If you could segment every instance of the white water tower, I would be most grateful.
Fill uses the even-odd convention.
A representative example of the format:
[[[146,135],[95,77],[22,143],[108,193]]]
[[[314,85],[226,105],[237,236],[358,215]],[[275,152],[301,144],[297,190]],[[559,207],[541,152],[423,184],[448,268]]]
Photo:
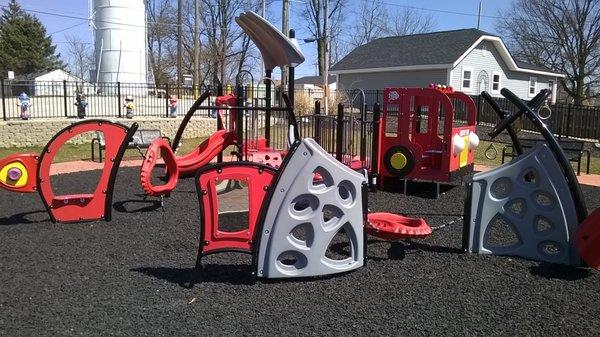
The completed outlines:
[[[95,34],[95,54],[96,70],[94,76],[97,83],[147,83],[147,69],[146,54],[147,50],[146,19],[144,0],[93,0],[91,17]]]

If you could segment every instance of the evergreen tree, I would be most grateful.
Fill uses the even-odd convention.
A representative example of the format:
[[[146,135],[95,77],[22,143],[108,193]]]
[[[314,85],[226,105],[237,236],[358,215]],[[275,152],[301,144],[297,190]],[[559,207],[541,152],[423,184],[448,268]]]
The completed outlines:
[[[52,44],[52,38],[46,35],[46,29],[37,18],[25,12],[15,0],[11,0],[8,5],[2,10],[3,12],[0,18],[0,77],[6,77],[9,70],[14,71],[16,75],[57,69],[64,67],[57,54],[55,54],[56,46]]]

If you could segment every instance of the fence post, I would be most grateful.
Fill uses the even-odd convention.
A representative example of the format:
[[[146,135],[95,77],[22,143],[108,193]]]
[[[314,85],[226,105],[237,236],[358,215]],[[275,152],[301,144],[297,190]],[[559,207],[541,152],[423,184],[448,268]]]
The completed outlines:
[[[121,83],[119,82],[117,82],[117,105],[118,117],[120,118],[122,117],[121,104]]]
[[[320,101],[316,100],[314,106],[314,121],[315,123],[314,128],[314,132],[313,136],[315,140],[318,144],[321,144],[321,128],[320,107]]]
[[[476,125],[480,125],[480,121],[481,113],[482,107],[483,109],[482,99],[481,95],[478,95],[477,102],[477,110],[476,121]]]
[[[1,88],[2,102],[3,120],[5,121],[7,120],[6,111],[5,92],[4,82],[4,78],[3,77],[0,81]]]
[[[68,113],[67,96],[67,85],[66,80],[63,80],[63,97],[64,109],[64,113],[65,117],[68,117]]]
[[[169,90],[169,86],[167,82],[165,85],[165,105],[166,117],[169,117],[169,97],[170,95]],[[158,89],[157,92],[158,94]],[[179,100],[179,97],[178,98]]]
[[[338,109],[336,129],[336,159],[341,162],[342,162],[342,158],[343,136],[344,126],[343,122],[344,108],[342,103],[338,103]]]
[[[572,108],[572,104],[570,103],[568,104],[567,121],[566,131],[565,134],[566,138],[569,138],[571,131]]]
[[[366,103],[364,103],[362,108],[360,130],[360,160],[362,165],[366,165],[366,129],[367,111],[367,107]]]
[[[380,119],[380,107],[379,103],[375,103],[373,108],[372,139],[371,162],[371,172],[370,179],[369,183],[371,190],[375,190],[377,185],[378,175],[379,146]]]

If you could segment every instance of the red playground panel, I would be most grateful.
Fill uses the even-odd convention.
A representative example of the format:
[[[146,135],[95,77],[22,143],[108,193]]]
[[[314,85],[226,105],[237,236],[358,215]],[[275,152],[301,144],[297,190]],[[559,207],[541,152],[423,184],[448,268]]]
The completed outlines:
[[[201,215],[201,220],[199,256],[221,251],[235,251],[252,252],[252,240],[258,217],[265,196],[275,174],[276,170],[268,166],[251,163],[240,164],[236,163],[224,163],[208,167],[198,173],[196,180],[198,186]],[[219,230],[219,204],[217,187],[220,182],[235,180],[247,184],[248,198],[248,228],[240,231],[228,232]]]
[[[432,231],[429,225],[421,218],[411,218],[391,213],[378,212],[380,213],[368,213],[368,223],[366,227],[366,230],[368,234],[388,240],[393,241],[408,238],[422,238],[430,235]]]
[[[37,188],[53,222],[74,222],[91,221],[103,219],[110,222],[111,214],[113,189],[119,165],[127,145],[131,140],[138,127],[137,123],[133,124],[131,128],[112,122],[96,120],[90,120],[74,124],[60,131],[46,146],[40,156],[38,169]],[[68,141],[74,137],[83,133],[96,131],[103,132],[105,136],[106,152],[106,157],[99,182],[92,194],[57,195],[53,189],[50,177],[50,168],[54,158],[60,148]]]
[[[450,88],[388,88],[384,90],[383,110],[379,133],[379,173],[382,185],[386,178],[420,179],[438,182],[449,182],[473,171],[474,150],[480,141],[475,133],[476,125],[476,106],[469,96],[461,92],[455,92]],[[457,117],[455,107],[460,106],[462,114]],[[459,119],[463,121],[462,125],[454,125]]]
[[[581,224],[576,234],[576,245],[581,257],[589,267],[600,270],[600,232],[599,228],[600,222],[600,208],[598,208],[587,217]]]
[[[168,195],[177,185],[179,178],[179,168],[178,168],[175,156],[168,142],[162,138],[157,138],[150,146],[147,151],[141,167],[141,173],[140,175],[141,185],[148,196],[155,196]],[[169,177],[167,183],[157,186],[153,185],[151,181],[152,173],[159,155],[159,152],[165,163],[166,169],[166,173]]]

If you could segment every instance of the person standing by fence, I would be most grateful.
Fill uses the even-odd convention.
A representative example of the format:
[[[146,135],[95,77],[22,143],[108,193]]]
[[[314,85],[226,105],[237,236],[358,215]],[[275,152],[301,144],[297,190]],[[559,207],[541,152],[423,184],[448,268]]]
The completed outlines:
[[[126,110],[126,118],[130,118],[129,119],[133,118],[133,114],[135,107],[132,96],[128,95],[127,95],[125,99],[125,103],[123,106]]]
[[[177,110],[178,100],[176,95],[170,95],[169,99],[169,103],[170,113],[169,117],[174,118],[178,117],[177,116]]]
[[[85,118],[86,114],[86,109],[88,105],[84,94],[79,94],[79,92],[76,96],[76,100],[75,105],[77,108],[77,114],[78,118],[82,119]]]
[[[30,99],[26,93],[22,92],[18,97],[18,101],[17,106],[21,107],[20,108],[20,116],[22,120],[26,120],[30,119],[31,115],[29,109],[32,105]]]

